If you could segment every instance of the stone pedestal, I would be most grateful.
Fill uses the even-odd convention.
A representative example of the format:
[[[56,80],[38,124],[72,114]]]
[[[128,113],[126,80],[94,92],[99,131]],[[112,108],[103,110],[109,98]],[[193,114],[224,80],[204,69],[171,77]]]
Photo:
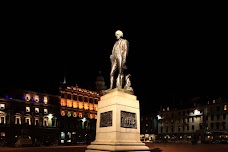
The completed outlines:
[[[97,121],[96,130],[96,137],[95,141],[91,142],[91,144],[87,146],[86,152],[90,152],[121,151],[150,151],[146,145],[140,141],[140,117],[139,102],[135,95],[130,94],[120,91],[117,89],[113,89],[108,93],[102,96],[100,101],[98,103]]]

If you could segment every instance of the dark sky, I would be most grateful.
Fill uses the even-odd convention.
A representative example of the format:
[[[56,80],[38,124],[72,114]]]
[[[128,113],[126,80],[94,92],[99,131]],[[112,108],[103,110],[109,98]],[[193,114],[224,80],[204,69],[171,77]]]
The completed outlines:
[[[141,104],[142,108],[147,109],[151,107],[166,103],[170,103],[173,98],[185,98],[204,95],[223,95],[228,93],[227,82],[227,34],[227,17],[225,17],[223,10],[216,11],[212,9],[210,11],[200,10],[166,10],[130,13],[128,11],[120,13],[113,12],[109,14],[105,11],[100,13],[92,12],[60,11],[33,11],[32,8],[28,11],[23,10],[17,11],[8,10],[3,14],[1,32],[1,59],[0,63],[2,68],[0,86],[18,86],[33,89],[39,88],[46,90],[51,90],[58,87],[59,83],[63,81],[64,72],[66,72],[67,83],[88,89],[94,88],[96,79],[100,70],[105,79],[107,85],[109,88],[109,82],[110,62],[109,58],[113,45],[116,41],[115,34],[115,30],[122,30],[125,38],[129,41],[129,54],[127,58],[127,64],[128,68],[125,73],[131,73],[131,80],[133,89]]]

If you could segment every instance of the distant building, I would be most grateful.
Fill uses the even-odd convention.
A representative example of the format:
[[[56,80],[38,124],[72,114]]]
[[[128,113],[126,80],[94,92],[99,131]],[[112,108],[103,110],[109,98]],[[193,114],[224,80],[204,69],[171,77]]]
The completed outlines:
[[[100,71],[96,81],[96,91],[93,91],[81,88],[77,86],[69,86],[66,82],[66,78],[64,75],[64,82],[59,87],[57,93],[48,93],[45,91],[34,91],[15,88],[0,89],[0,139],[12,144],[14,144],[19,137],[27,137],[33,140],[33,144],[39,143],[44,144],[45,142],[67,145],[89,142],[95,140],[96,128],[96,120],[98,104],[102,91],[108,89],[105,85],[104,79]]]
[[[222,138],[228,139],[228,124],[227,126],[228,118],[228,112],[227,107],[228,103],[226,98],[222,100],[220,99],[210,101],[206,104],[205,102],[197,102],[201,100],[197,98],[193,98],[191,104],[192,102],[191,106],[188,101],[187,104],[173,107],[165,106],[161,106],[160,110],[158,114],[158,140],[166,142],[179,141],[186,142],[190,142],[193,140],[200,142],[205,142],[209,140],[219,140]]]
[[[89,142],[95,140],[96,126],[96,118],[97,114],[98,102],[100,99],[100,95],[95,91],[91,91],[86,89],[80,88],[76,85],[77,86],[68,86],[64,84],[60,87],[60,118],[59,116],[60,124],[59,128],[60,130],[60,144],[71,144]]]
[[[223,99],[219,98],[219,99],[208,100],[206,105],[205,108],[205,123],[206,139],[213,140],[217,140],[225,138],[228,139],[228,99]]]
[[[37,92],[19,89],[11,89],[9,90],[1,91],[0,106],[0,139],[5,141],[10,144],[14,144],[18,138],[24,137],[32,139],[33,143],[37,142],[42,143],[48,140],[53,143],[58,143],[58,135],[59,131],[58,128],[59,106],[59,97],[57,96],[46,93]]]
[[[12,89],[5,91],[1,91],[0,106],[0,139],[8,142],[14,144],[19,137],[27,137],[32,139],[33,143],[37,142],[42,143],[49,141],[51,143],[69,145],[79,143],[83,143],[92,141],[95,139],[96,127],[96,119],[98,104],[99,99],[100,101],[100,95],[96,91],[92,91],[81,88],[77,86],[68,86],[64,84],[60,86],[59,91],[60,95],[53,95],[43,92],[38,92],[20,89]]]
[[[196,133],[195,132],[203,129],[203,108],[201,107],[192,107],[180,109],[167,107],[161,107],[163,108],[159,111],[158,120],[158,135],[161,140],[171,141],[178,140],[191,141],[192,136]]]

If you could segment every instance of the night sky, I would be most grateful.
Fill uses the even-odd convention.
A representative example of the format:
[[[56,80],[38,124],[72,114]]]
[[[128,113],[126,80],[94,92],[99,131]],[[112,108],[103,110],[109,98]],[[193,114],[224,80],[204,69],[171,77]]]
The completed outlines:
[[[215,11],[211,10],[210,12],[193,10],[169,11],[162,10],[158,11],[129,13],[109,13],[105,11],[100,13],[78,13],[74,11],[57,12],[53,11],[44,12],[38,11],[31,11],[5,12],[2,19],[1,50],[1,79],[0,83],[1,87],[10,86],[23,87],[31,90],[35,89],[48,90],[56,90],[61,82],[63,82],[64,74],[68,84],[73,85],[77,84],[80,88],[91,89],[95,87],[95,82],[99,72],[104,76],[106,84],[109,88],[110,56],[114,44],[116,40],[115,35],[115,30],[122,30],[125,39],[129,40],[129,54],[127,58],[127,64],[128,68],[125,72],[125,74],[131,73],[131,81],[135,94],[140,102],[142,108],[148,109],[152,107],[156,107],[162,104],[171,103],[172,99],[177,99],[198,96],[220,96],[228,94],[228,79],[227,68],[228,62],[226,53],[227,51],[227,25],[223,10]]]

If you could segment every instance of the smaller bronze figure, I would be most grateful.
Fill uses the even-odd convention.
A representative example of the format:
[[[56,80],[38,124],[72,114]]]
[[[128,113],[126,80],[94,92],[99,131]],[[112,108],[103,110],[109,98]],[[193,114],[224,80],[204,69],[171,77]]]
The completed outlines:
[[[133,94],[133,88],[131,86],[130,76],[131,76],[129,73],[127,76],[126,74],[125,81],[124,91],[125,91],[129,93]]]

